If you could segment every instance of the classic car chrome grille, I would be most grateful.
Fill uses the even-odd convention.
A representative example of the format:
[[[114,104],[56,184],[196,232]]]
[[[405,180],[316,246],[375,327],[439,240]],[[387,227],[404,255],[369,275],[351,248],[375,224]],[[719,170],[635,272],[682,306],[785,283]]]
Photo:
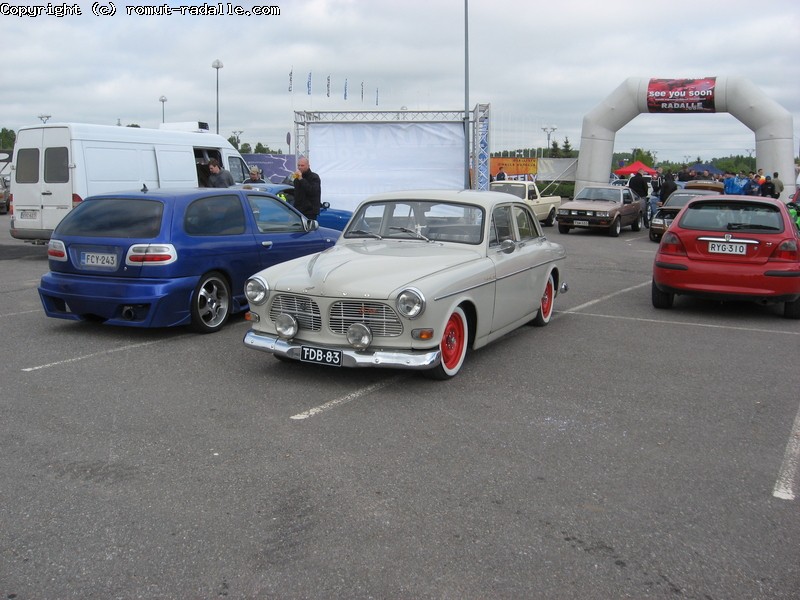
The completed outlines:
[[[339,334],[345,334],[349,326],[354,323],[362,323],[368,326],[375,336],[393,337],[401,335],[403,331],[403,326],[393,309],[386,305],[374,302],[354,301],[340,301],[333,304],[330,309],[329,324],[332,331]]]
[[[288,314],[294,317],[298,322],[300,328],[318,332],[321,328],[321,313],[318,305],[314,301],[307,297],[303,296],[282,294],[275,297],[272,302],[269,313],[270,319],[274,322],[278,315],[282,313]]]

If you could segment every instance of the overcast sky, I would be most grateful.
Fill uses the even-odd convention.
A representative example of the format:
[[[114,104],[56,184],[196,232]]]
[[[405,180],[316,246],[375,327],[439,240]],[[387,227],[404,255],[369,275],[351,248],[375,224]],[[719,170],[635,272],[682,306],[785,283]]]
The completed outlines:
[[[420,110],[463,110],[465,102],[464,0],[271,0],[263,6],[278,6],[279,16],[131,16],[126,8],[144,3],[100,0],[101,7],[115,8],[115,16],[92,16],[92,4],[78,2],[82,15],[17,17],[6,14],[20,3],[0,4],[2,55],[0,62],[0,126],[13,129],[40,122],[37,115],[50,115],[50,122],[79,122],[159,127],[163,108],[167,121],[205,121],[215,130],[215,58],[224,63],[219,74],[220,133],[226,137],[241,130],[241,141],[289,151],[285,134],[294,131],[294,111]],[[794,153],[800,145],[800,4],[796,0],[669,2],[469,0],[469,104],[491,104],[491,150],[545,146],[544,126],[556,126],[552,139],[579,147],[583,117],[629,77],[676,79],[743,75],[794,116]],[[743,154],[756,148],[753,133],[729,114],[704,115],[640,115],[617,134],[615,152],[640,147],[655,152],[657,159],[677,161]],[[221,4],[251,10],[253,2]],[[307,94],[308,72],[312,72],[312,95]]]

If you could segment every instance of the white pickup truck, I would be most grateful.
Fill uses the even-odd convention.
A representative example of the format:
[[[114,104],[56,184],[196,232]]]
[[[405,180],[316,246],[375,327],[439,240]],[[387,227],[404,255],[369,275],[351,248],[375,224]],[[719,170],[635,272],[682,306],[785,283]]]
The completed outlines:
[[[561,202],[561,196],[542,196],[535,182],[529,181],[503,180],[505,181],[495,181],[490,183],[490,191],[496,191],[508,193],[525,200],[531,205],[537,218],[546,226],[552,226],[555,222],[557,212]]]

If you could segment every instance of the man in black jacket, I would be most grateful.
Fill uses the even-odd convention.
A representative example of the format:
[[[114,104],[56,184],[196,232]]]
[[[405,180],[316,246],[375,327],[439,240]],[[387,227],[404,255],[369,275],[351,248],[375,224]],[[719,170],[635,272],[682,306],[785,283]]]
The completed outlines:
[[[310,170],[309,161],[304,157],[300,157],[297,162],[297,169],[294,174],[294,180],[293,184],[295,189],[294,198],[294,207],[310,219],[317,219],[321,209],[321,181],[319,176]]]
[[[628,183],[628,187],[638,195],[644,202],[648,202],[648,186],[643,176],[643,171],[640,170],[631,177]],[[644,226],[649,229],[649,222],[647,218],[647,211],[645,206],[643,206],[643,212]]]

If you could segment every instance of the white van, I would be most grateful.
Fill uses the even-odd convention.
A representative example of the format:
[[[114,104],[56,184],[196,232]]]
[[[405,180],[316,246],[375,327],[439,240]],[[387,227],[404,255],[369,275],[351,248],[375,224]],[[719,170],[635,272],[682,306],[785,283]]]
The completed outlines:
[[[11,235],[15,238],[41,244],[49,240],[53,230],[66,214],[87,196],[107,192],[160,187],[204,187],[208,185],[208,160],[215,158],[230,171],[236,183],[242,183],[248,175],[248,168],[243,158],[227,140],[216,134],[73,123],[61,124],[56,123],[24,127],[18,131],[12,161],[12,203]]]

